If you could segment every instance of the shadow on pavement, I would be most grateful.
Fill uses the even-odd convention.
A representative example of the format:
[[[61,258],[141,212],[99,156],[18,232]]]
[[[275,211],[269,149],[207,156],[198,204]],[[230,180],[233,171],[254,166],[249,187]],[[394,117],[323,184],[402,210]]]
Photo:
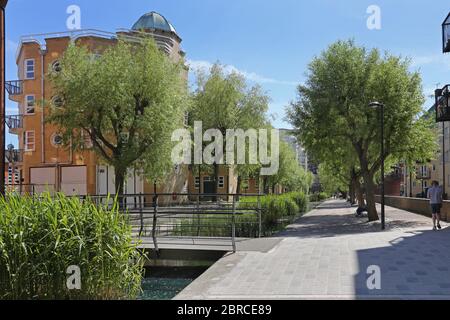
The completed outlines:
[[[278,237],[320,238],[333,237],[343,235],[349,235],[381,232],[381,225],[380,221],[368,222],[367,214],[361,217],[356,217],[356,208],[343,201],[330,201],[324,203],[308,214],[304,215],[277,235]],[[427,230],[431,228],[431,220],[422,216],[402,211],[392,208],[387,209],[386,231],[402,231],[414,229],[420,229]]]
[[[437,232],[432,231],[414,232],[407,232],[405,237],[398,238],[390,242],[390,246],[384,247],[356,251],[359,269],[359,273],[354,278],[354,284],[356,299],[382,299],[386,298],[401,299],[450,299],[450,228]],[[381,289],[368,290],[367,281],[370,275],[366,272],[370,266],[376,266],[380,268]],[[373,280],[368,282],[374,284]]]

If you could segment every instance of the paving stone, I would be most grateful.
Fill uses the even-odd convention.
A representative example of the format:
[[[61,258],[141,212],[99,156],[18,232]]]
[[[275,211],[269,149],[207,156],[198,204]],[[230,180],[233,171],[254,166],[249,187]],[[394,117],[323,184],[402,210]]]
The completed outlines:
[[[421,296],[450,297],[450,234],[447,223],[443,223],[444,230],[438,233],[430,231],[431,219],[422,216],[389,207],[386,208],[387,228],[386,232],[380,232],[380,222],[370,223],[354,217],[355,208],[351,208],[343,202],[335,200],[326,202],[322,206],[306,215],[289,227],[290,232],[281,232],[276,238],[281,239],[278,245],[269,252],[244,252],[226,257],[219,261],[180,294],[176,299],[191,299],[230,298],[235,297],[253,299],[262,296],[276,298],[292,296],[339,296],[349,298],[373,296],[378,298],[391,297],[410,299]],[[367,285],[367,268],[373,265],[380,266],[382,290],[368,290]],[[221,279],[214,283],[213,278]]]

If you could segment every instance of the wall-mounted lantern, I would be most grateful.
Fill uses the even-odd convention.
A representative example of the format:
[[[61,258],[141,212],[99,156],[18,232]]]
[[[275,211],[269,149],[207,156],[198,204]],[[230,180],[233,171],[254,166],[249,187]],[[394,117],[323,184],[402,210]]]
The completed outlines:
[[[450,121],[450,85],[446,85],[443,89],[437,89],[435,92],[435,97],[436,101],[435,105],[436,111],[436,122],[443,122]]]
[[[445,53],[449,53],[450,51],[450,12],[442,25],[442,30],[443,48],[443,52]]]

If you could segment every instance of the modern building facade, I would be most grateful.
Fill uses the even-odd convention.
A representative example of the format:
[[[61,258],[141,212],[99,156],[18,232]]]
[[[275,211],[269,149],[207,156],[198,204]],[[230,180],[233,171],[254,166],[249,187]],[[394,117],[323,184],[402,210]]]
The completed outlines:
[[[317,192],[321,191],[321,186],[319,177],[318,172],[318,166],[313,162],[309,160],[308,154],[305,148],[299,142],[297,137],[293,134],[291,130],[285,129],[280,129],[280,135],[283,140],[293,149],[296,155],[296,158],[300,166],[301,166],[307,171],[311,172],[314,177],[313,185],[311,187],[311,192]]]

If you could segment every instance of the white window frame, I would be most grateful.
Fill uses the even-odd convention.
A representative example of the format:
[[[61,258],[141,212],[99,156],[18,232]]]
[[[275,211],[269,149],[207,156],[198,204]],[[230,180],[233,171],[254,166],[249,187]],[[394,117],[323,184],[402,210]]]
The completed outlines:
[[[35,78],[36,66],[35,59],[28,59],[24,60],[24,79],[27,80],[34,80]],[[29,62],[32,61],[33,63],[32,68],[33,66],[33,70],[32,71],[28,71],[28,62]],[[32,72],[33,74],[33,76],[31,77],[27,76],[29,75],[27,74]]]
[[[63,145],[63,141],[61,139],[61,144],[57,144],[55,140],[56,140],[57,137],[61,137],[62,139],[62,135],[59,133],[55,133],[51,136],[50,141],[51,145],[56,148],[59,148]]]
[[[27,115],[34,115],[36,111],[36,100],[35,95],[26,95],[25,98],[25,110],[24,114]],[[31,108],[29,105],[28,97],[29,98],[32,97],[33,99],[33,105]],[[33,108],[33,112],[29,112],[29,109]]]
[[[200,189],[200,177],[194,177],[194,187],[196,190]]]
[[[223,176],[219,176],[218,183],[218,188],[222,188],[221,189],[225,187],[225,177]]]
[[[60,65],[60,60],[56,60],[54,61],[53,61],[51,66],[52,72],[58,73],[62,71],[61,64]],[[59,70],[55,70],[58,68],[59,68]]]
[[[25,152],[31,152],[35,151],[36,145],[36,137],[34,129],[29,131],[25,131],[24,134],[24,148]],[[33,138],[33,142],[29,142],[30,139],[29,134],[32,134]],[[31,148],[27,147],[32,144],[33,147]]]
[[[187,110],[184,114],[184,126],[187,126],[185,127],[189,126],[189,113]]]

